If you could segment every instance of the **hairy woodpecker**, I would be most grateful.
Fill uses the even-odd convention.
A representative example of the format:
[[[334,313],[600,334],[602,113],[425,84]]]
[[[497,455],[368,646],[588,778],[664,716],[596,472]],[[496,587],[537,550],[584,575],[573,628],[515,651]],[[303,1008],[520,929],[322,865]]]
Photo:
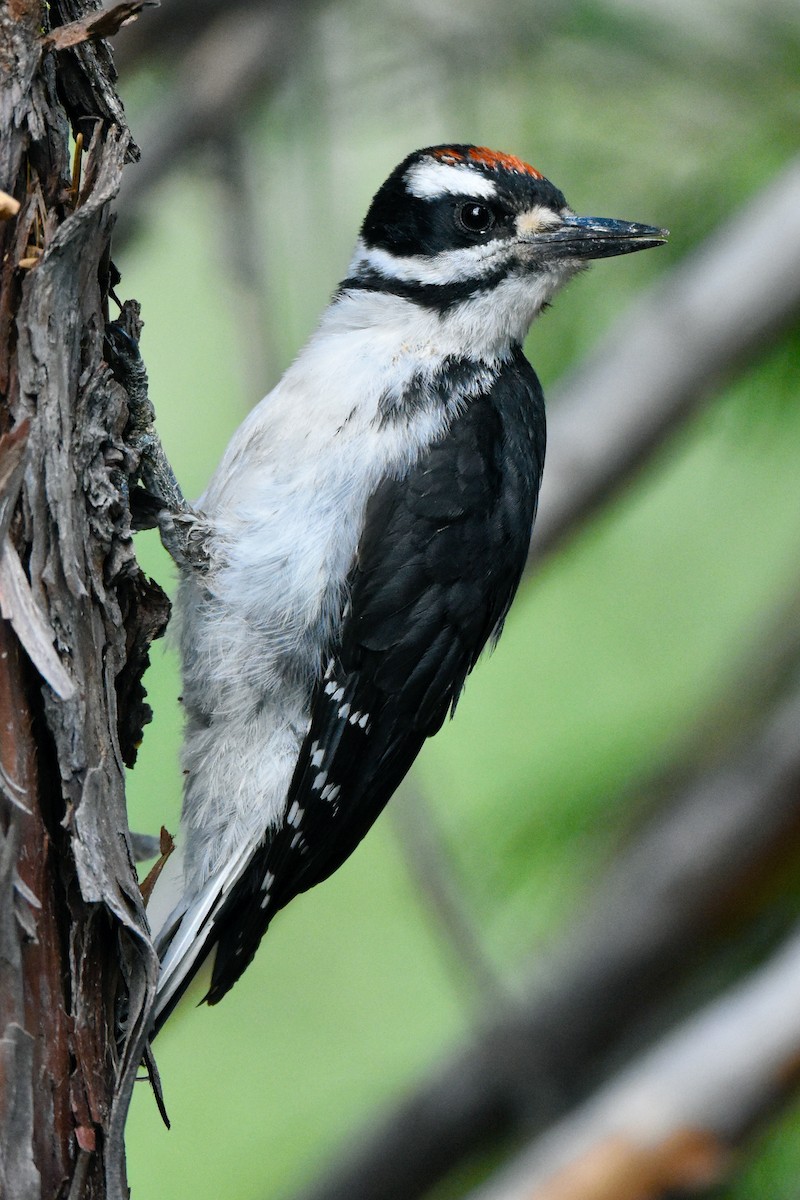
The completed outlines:
[[[487,641],[498,638],[526,561],[545,454],[543,391],[520,346],[531,323],[560,286],[589,261],[662,244],[666,232],[646,225],[576,216],[557,187],[517,157],[456,143],[416,151],[393,171],[369,207],[349,269],[311,339],[277,385],[238,429],[193,516],[201,530],[202,554],[183,554],[179,603],[186,729],[179,899],[156,934],[162,960],[156,1028],[162,1024],[207,955],[216,950],[207,1002],[217,1003],[245,971],[272,919],[293,897],[325,879],[352,853],[406,774],[426,738],[438,731]]]

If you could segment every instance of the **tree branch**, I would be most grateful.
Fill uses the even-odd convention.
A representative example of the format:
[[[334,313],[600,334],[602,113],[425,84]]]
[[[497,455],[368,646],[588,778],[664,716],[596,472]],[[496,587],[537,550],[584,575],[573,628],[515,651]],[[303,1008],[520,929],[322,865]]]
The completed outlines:
[[[122,218],[119,237],[128,237],[139,212],[156,183],[194,148],[229,137],[229,130],[258,98],[265,95],[283,79],[299,45],[303,44],[303,19],[315,3],[304,0],[290,8],[276,3],[222,12],[193,43],[169,99],[161,104],[141,140],[148,153],[136,172],[126,177],[120,200]]]
[[[765,966],[696,1014],[627,1067],[587,1103],[545,1134],[472,1195],[472,1200],[653,1200],[677,1190],[720,1182],[729,1172],[732,1148],[796,1086],[800,1046],[800,933],[796,933]]]
[[[416,889],[434,920],[450,958],[458,968],[458,983],[469,982],[474,1001],[483,1008],[492,1008],[507,998],[506,990],[487,953],[483,948],[476,924],[469,913],[441,833],[427,798],[421,790],[416,776],[412,776],[404,783],[388,812],[407,868],[412,878]]]
[[[0,407],[2,499],[0,569],[5,620],[0,625],[0,983],[0,1055],[9,1072],[0,1073],[0,1193],[12,1197],[126,1200],[123,1124],[143,1049],[159,965],[150,940],[127,833],[123,768],[132,764],[149,712],[141,683],[150,643],[166,625],[167,603],[160,590],[141,575],[133,555],[127,481],[138,463],[125,438],[129,404],[103,359],[110,277],[111,207],[125,163],[136,156],[115,90],[108,46],[89,40],[57,52],[42,42],[42,22],[62,29],[73,21],[95,34],[95,17],[80,0],[53,0],[46,10],[33,0],[19,0],[0,14],[0,119],[7,134],[0,149],[0,187],[20,205],[0,227]],[[81,187],[69,159],[69,126],[88,142]],[[27,454],[21,474],[11,456],[28,428]]]
[[[759,733],[722,764],[691,784],[640,835],[592,894],[590,907],[570,924],[576,932],[545,970],[540,963],[538,977],[517,1009],[499,1010],[456,1055],[441,1065],[370,1132],[361,1134],[355,1149],[300,1195],[308,1200],[415,1200],[461,1161],[499,1140],[544,1128],[584,1097],[634,1037],[666,1018],[662,1000],[687,974],[701,945],[707,953],[710,939],[729,938],[732,910],[745,923],[758,915],[740,911],[739,901],[744,881],[752,895],[758,882],[800,858],[800,834],[796,798],[800,782],[800,747],[795,733],[800,722],[800,688],[775,708]]]
[[[156,4],[157,0],[125,0],[109,8],[82,19],[55,28],[43,38],[42,45],[47,49],[63,50],[90,40],[109,38],[124,25],[137,19],[142,9]]]

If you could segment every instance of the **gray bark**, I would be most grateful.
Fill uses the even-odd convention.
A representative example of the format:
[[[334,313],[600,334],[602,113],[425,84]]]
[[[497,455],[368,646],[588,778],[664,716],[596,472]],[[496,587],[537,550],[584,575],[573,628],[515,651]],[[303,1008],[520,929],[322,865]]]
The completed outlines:
[[[57,51],[52,31],[97,15],[95,7],[80,0],[11,0],[0,13],[0,188],[20,202],[19,212],[0,224],[0,432],[0,598],[4,619],[0,624],[0,1194],[12,1200],[62,1196],[127,1197],[122,1133],[133,1083],[146,1046],[146,1021],[158,974],[134,867],[125,809],[124,766],[132,764],[148,713],[141,681],[150,641],[165,627],[168,606],[161,592],[143,577],[134,559],[127,495],[137,457],[126,444],[127,397],[103,359],[113,269],[110,264],[111,209],[125,162],[137,156],[116,91],[110,52],[90,26],[72,25]],[[79,189],[71,188],[70,132],[83,134],[87,147]]]

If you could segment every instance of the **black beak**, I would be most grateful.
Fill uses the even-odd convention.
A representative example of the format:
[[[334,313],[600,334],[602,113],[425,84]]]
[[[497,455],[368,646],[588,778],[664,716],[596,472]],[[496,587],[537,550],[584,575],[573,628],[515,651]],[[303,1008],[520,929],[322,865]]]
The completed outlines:
[[[537,243],[546,243],[548,257],[561,258],[586,258],[595,259],[630,253],[661,245],[667,240],[669,231],[646,225],[604,218],[573,216],[565,217],[561,227],[536,238]]]

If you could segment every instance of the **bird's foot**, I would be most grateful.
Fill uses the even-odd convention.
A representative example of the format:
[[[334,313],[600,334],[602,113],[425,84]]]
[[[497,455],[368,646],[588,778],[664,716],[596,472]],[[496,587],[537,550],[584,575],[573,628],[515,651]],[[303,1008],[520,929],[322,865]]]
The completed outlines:
[[[209,561],[210,526],[205,516],[186,501],[162,445],[155,426],[155,410],[149,397],[147,373],[139,351],[139,337],[142,325],[136,301],[127,301],[122,305],[119,318],[106,327],[106,356],[115,378],[125,389],[128,397],[129,419],[124,437],[136,464],[132,474],[130,500],[134,529],[159,528],[163,545],[179,567],[207,571]]]

